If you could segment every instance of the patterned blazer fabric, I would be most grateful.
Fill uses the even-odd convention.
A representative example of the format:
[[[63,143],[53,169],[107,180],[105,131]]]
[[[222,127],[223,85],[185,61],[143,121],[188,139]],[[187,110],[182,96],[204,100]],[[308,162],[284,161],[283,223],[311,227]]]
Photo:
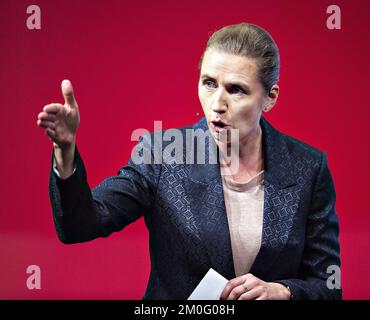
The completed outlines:
[[[186,299],[211,267],[228,279],[235,278],[230,238],[219,164],[207,164],[211,155],[206,153],[206,164],[173,163],[155,164],[136,164],[130,159],[127,165],[121,168],[116,176],[108,178],[92,190],[88,185],[86,171],[81,157],[76,147],[75,159],[76,171],[70,178],[61,181],[51,169],[50,176],[50,196],[55,226],[59,239],[65,243],[78,243],[106,236],[121,229],[143,216],[149,232],[151,267],[150,277],[144,299]],[[326,282],[329,276],[326,272],[328,265],[340,266],[338,232],[338,220],[335,208],[335,190],[324,153],[276,130],[262,117],[261,126],[263,135],[264,171],[264,196],[263,227],[261,248],[251,268],[250,272],[265,281],[275,281],[289,286],[295,299],[341,299],[341,289],[328,289]],[[138,144],[138,150],[149,148],[153,153],[153,134],[142,137]],[[186,128],[208,130],[206,121],[204,117],[192,127],[179,128],[185,137]],[[212,141],[206,140],[206,151]]]

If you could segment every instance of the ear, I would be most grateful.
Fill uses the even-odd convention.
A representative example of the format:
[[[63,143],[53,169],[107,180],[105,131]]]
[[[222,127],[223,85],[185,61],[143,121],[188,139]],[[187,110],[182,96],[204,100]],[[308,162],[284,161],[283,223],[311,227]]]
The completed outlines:
[[[267,112],[271,110],[275,105],[276,104],[279,93],[279,86],[276,84],[274,84],[271,88],[268,94],[263,107],[263,112]]]

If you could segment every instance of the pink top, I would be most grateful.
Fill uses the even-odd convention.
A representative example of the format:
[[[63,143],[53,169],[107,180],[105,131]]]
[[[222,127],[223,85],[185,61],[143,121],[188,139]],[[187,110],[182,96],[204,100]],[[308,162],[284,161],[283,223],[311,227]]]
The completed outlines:
[[[238,276],[248,273],[259,251],[261,246],[263,219],[263,200],[264,196],[263,175],[263,170],[246,182],[238,182],[232,179],[232,176],[222,175],[224,196],[229,226],[235,273]]]

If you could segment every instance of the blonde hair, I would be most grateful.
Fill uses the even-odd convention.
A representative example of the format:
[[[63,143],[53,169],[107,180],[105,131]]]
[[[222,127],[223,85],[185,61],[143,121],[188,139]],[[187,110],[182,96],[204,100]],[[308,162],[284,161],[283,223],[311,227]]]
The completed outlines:
[[[245,23],[226,26],[213,33],[208,42],[199,62],[199,69],[201,69],[203,58],[206,51],[211,48],[217,49],[227,53],[244,56],[256,59],[259,72],[259,78],[267,94],[268,94],[272,86],[278,82],[280,70],[280,59],[278,47],[269,33],[265,30],[257,25]]]

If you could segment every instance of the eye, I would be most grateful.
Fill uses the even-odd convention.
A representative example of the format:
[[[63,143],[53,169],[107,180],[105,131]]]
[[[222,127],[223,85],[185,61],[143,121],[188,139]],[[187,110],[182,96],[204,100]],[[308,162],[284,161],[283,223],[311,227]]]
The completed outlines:
[[[214,81],[209,79],[205,79],[203,82],[203,85],[207,87],[208,88],[216,88],[216,85]]]
[[[231,94],[245,94],[246,92],[240,87],[236,85],[233,85],[228,88],[228,92]]]

